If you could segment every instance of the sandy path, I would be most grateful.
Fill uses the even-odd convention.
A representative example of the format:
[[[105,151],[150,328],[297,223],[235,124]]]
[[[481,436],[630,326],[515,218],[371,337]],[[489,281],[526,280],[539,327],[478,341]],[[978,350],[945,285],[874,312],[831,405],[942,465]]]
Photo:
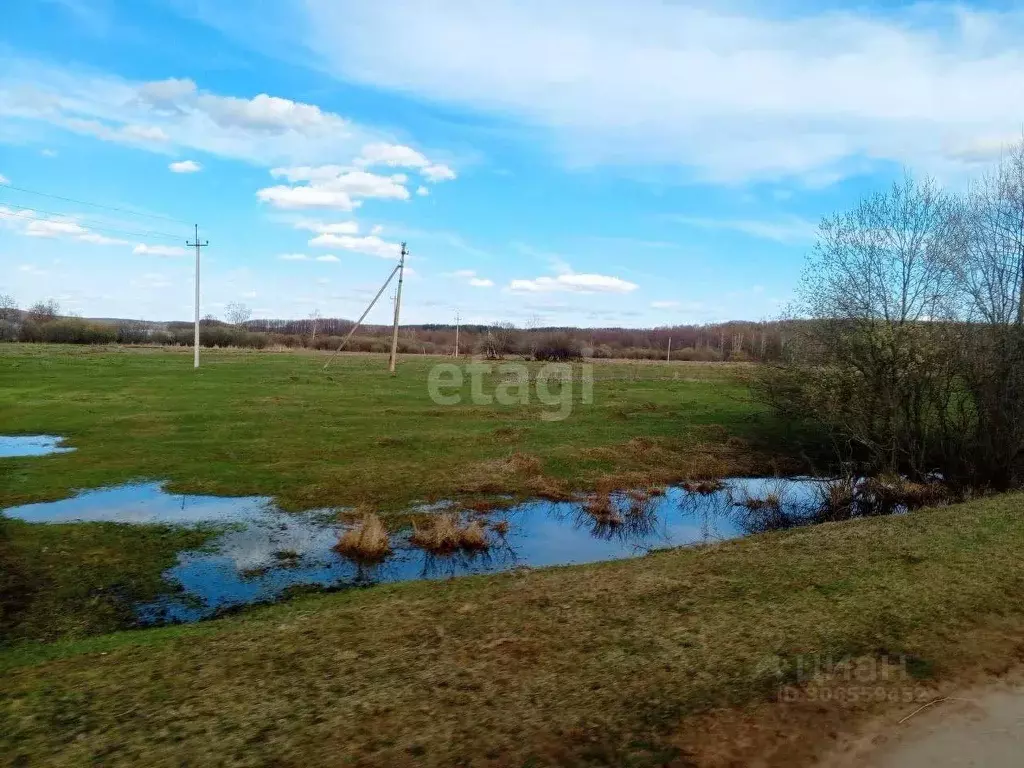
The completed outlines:
[[[1024,764],[1024,683],[1018,679],[958,693],[916,714],[904,724],[881,726],[861,739],[858,745],[841,755],[834,755],[821,763],[821,767],[844,766],[864,768],[964,768],[971,766],[990,768],[1021,768]]]

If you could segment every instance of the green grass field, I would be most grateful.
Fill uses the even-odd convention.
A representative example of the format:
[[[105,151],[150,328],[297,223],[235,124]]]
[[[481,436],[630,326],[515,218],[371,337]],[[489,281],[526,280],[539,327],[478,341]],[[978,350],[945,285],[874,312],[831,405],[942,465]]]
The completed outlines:
[[[0,480],[0,507],[67,496],[74,490],[107,486],[135,479],[167,480],[175,491],[224,495],[270,495],[288,510],[328,506],[365,506],[384,511],[399,509],[413,501],[511,493],[525,497],[544,489],[588,489],[614,474],[646,472],[668,481],[700,469],[693,461],[721,460],[723,473],[763,471],[779,456],[777,427],[748,397],[737,377],[743,368],[719,364],[595,364],[593,405],[582,405],[578,385],[571,415],[561,422],[541,418],[557,409],[539,403],[532,389],[528,406],[472,405],[468,378],[460,405],[443,406],[430,400],[428,370],[445,358],[403,358],[397,378],[388,375],[384,356],[341,356],[325,374],[323,355],[233,351],[205,352],[201,370],[194,371],[188,350],[85,348],[0,344],[0,434],[48,433],[67,436],[77,452],[43,458],[5,460]],[[503,377],[497,370],[483,381],[484,394],[493,393]],[[515,453],[536,459],[510,466],[500,462]]]
[[[933,695],[933,686],[993,657],[1004,667],[1023,647],[1020,552],[1024,546],[1024,496],[1012,495],[959,506],[762,535],[701,550],[664,552],[636,560],[435,582],[417,582],[310,597],[205,624],[112,634],[80,641],[17,648],[1,654],[0,750],[16,764],[103,765],[631,765],[743,764],[770,754],[764,740],[784,741],[805,751],[828,742],[827,730],[850,727],[872,709],[866,704],[813,703],[780,711],[776,728],[736,727],[735,712],[762,712],[781,682],[792,681],[799,659],[825,654],[873,658],[908,653],[907,679],[888,683]],[[735,762],[712,762],[704,752],[727,748],[741,752]],[[782,751],[778,760],[760,764],[799,765]]]
[[[774,701],[781,684],[822,685],[796,674],[808,658],[886,659],[904,653],[910,678],[888,680],[889,690],[931,696],[975,669],[998,670],[1024,655],[1020,554],[1024,544],[1024,495],[1014,494],[943,508],[761,535],[705,548],[662,552],[634,560],[394,585],[305,597],[190,626],[121,631],[128,606],[166,589],[159,576],[180,548],[201,546],[209,531],[106,524],[34,525],[0,519],[0,754],[15,765],[518,765],[781,765],[807,765],[835,733],[900,702]],[[379,356],[348,356],[324,374],[321,355],[228,351],[208,353],[198,373],[184,351],[37,347],[0,346],[0,434],[65,434],[78,451],[49,457],[2,460],[0,506],[66,496],[76,490],[142,479],[168,480],[178,492],[275,495],[288,509],[340,505],[397,513],[417,499],[476,500],[664,482],[701,474],[751,473],[798,468],[802,443],[746,398],[742,366],[597,363],[592,406],[577,402],[564,422],[544,421],[544,406],[437,405],[427,395],[427,373],[440,359],[408,358],[392,380]],[[497,372],[483,386],[490,393],[502,380]]]

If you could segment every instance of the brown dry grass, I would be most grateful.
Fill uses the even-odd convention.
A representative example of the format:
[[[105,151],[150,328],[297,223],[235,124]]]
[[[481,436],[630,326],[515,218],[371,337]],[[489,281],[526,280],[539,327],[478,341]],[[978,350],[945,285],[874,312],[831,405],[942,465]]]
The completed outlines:
[[[372,513],[367,513],[358,524],[344,532],[335,546],[336,551],[354,560],[369,561],[381,560],[391,553],[391,547],[387,531],[383,523],[378,516]]]
[[[419,547],[436,554],[449,554],[460,549],[472,551],[485,550],[490,546],[483,523],[477,519],[462,524],[457,514],[448,512],[432,516],[428,522],[421,527],[417,522],[413,520],[413,533],[410,538],[410,542]]]
[[[510,529],[510,523],[504,519],[491,524],[492,529],[499,535],[503,537],[507,535]]]

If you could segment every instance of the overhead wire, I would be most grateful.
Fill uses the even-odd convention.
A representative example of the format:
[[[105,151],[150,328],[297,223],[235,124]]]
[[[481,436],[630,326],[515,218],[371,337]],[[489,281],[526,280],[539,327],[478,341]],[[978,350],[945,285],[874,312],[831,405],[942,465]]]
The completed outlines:
[[[190,225],[193,223],[182,220],[158,214],[145,213],[128,209],[111,206],[48,193],[41,192],[8,184],[3,184],[1,189],[8,190],[13,190],[25,193],[59,200],[118,212],[138,216],[164,220],[182,224]]]
[[[107,222],[94,220],[60,212],[51,211],[0,201],[0,206],[19,210],[31,213],[43,214],[78,224],[91,231],[109,232],[137,237],[144,237],[170,239],[176,241],[189,238],[186,233],[174,234],[152,230],[129,230],[118,227],[111,227]],[[53,219],[44,219],[0,211],[0,216],[23,221],[53,221]]]

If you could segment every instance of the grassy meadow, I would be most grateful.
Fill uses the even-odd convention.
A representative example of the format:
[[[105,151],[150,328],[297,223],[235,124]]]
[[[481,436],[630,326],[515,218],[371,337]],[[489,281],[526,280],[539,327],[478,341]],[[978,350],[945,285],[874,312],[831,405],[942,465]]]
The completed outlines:
[[[77,489],[102,487],[139,479],[166,480],[176,492],[274,496],[286,510],[345,505],[391,512],[418,500],[557,493],[630,482],[630,474],[668,481],[695,474],[757,473],[793,456],[779,448],[778,427],[750,400],[740,379],[745,367],[725,364],[596,362],[592,405],[581,404],[582,386],[574,382],[572,413],[563,421],[548,421],[541,417],[558,409],[538,401],[533,382],[528,405],[472,405],[468,375],[463,385],[461,405],[437,405],[428,394],[428,373],[446,358],[408,357],[400,361],[399,376],[389,376],[384,355],[342,355],[324,372],[325,354],[205,350],[201,369],[194,371],[188,350],[0,345],[0,434],[63,434],[78,451],[49,457],[5,460],[0,480],[0,507],[64,497]],[[504,377],[497,368],[483,379],[482,392],[492,395]]]
[[[976,674],[999,672],[1024,655],[1023,495],[1012,494],[901,515],[814,526],[620,561],[389,585],[307,596],[192,625],[124,631],[128,607],[169,587],[159,577],[181,549],[202,546],[211,531],[152,525],[72,524],[42,526],[0,519],[0,753],[14,765],[83,765],[650,766],[809,765],[843,733],[872,717],[901,715]],[[186,350],[0,346],[0,434],[64,434],[76,452],[0,461],[0,507],[69,496],[73,491],[144,479],[166,480],[176,492],[273,496],[289,510],[338,505],[395,516],[414,502],[448,498],[475,502],[672,482],[683,478],[807,470],[808,436],[788,433],[747,397],[744,365],[602,362],[594,365],[593,403],[585,404],[575,383],[572,413],[563,421],[543,420],[544,404],[473,406],[466,381],[461,405],[438,406],[427,393],[428,371],[444,358],[405,358],[395,379],[380,356],[344,355],[325,374],[322,354],[209,351],[197,373]],[[810,679],[799,671],[821,657],[877,665],[902,657],[899,672],[875,683],[893,696],[827,700],[808,693],[850,683],[839,667]],[[497,369],[482,384],[490,393],[505,379]],[[786,684],[797,686],[796,699],[778,700]]]

